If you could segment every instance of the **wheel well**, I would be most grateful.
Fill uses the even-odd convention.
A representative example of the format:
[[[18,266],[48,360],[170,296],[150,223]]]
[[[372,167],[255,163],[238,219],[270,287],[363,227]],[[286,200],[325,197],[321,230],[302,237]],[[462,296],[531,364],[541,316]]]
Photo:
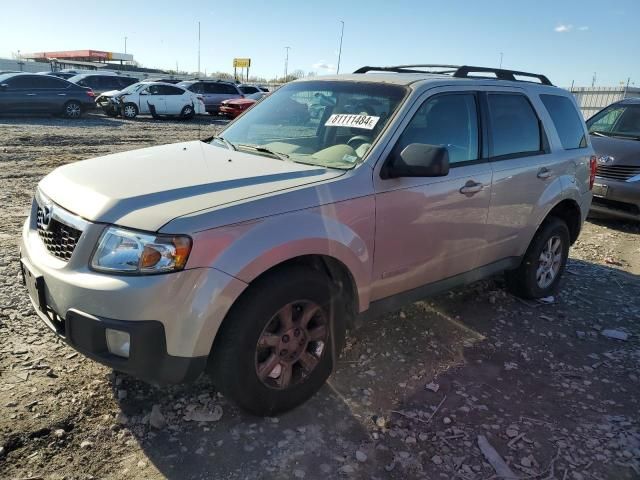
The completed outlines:
[[[252,283],[264,276],[280,269],[286,268],[292,265],[300,265],[323,272],[327,276],[335,290],[335,294],[341,299],[340,304],[346,308],[345,314],[348,321],[346,327],[351,328],[357,312],[358,298],[358,294],[354,278],[348,268],[340,261],[333,257],[313,254],[294,257],[274,266],[262,273],[252,281]]]
[[[343,309],[341,312],[346,323],[346,329],[354,328],[357,311],[358,301],[358,296],[355,281],[349,269],[341,262],[335,258],[323,255],[305,255],[289,259],[266,270],[251,281],[250,285],[255,284],[256,281],[279,270],[288,268],[292,266],[302,266],[323,272],[330,281],[336,295],[331,294],[335,298],[334,308]],[[216,341],[221,337],[221,333],[225,327],[226,316],[222,322],[214,339],[211,352],[215,349]],[[236,300],[227,314],[233,309],[244,296],[250,294],[250,288],[247,288]]]
[[[578,238],[581,228],[581,213],[578,204],[572,200],[564,200],[559,203],[551,210],[547,216],[547,218],[552,216],[561,219],[566,223],[569,230],[571,244],[573,244]]]

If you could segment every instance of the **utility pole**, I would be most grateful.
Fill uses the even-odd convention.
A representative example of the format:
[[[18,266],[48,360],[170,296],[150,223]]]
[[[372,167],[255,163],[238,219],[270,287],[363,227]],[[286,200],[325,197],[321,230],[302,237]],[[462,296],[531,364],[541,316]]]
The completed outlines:
[[[290,51],[291,47],[287,46],[285,47],[284,47],[286,52],[284,70],[284,81],[286,84],[288,72],[288,67],[289,49]]]
[[[623,99],[627,97],[627,94],[629,86],[630,81],[630,77],[628,77],[624,91],[623,98]]]
[[[127,51],[127,41],[128,37],[126,35],[124,38],[124,52],[126,55]]]
[[[500,70],[502,68],[503,58],[503,52],[500,52],[500,59],[499,66]]]
[[[200,45],[201,37],[200,20],[198,23],[198,78],[200,75]]]
[[[336,74],[338,74],[340,69],[341,55],[343,39],[344,27],[345,24],[344,21],[340,21],[341,23],[341,32],[339,44],[339,53],[337,65]]]
[[[594,72],[592,79],[592,85],[590,86],[594,87],[596,82],[596,72]]]

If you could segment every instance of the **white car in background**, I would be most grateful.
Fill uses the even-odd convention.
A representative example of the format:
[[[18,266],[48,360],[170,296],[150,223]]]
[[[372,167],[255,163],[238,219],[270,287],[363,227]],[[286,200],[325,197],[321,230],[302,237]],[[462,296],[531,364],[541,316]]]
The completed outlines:
[[[206,113],[203,97],[181,87],[167,83],[157,82],[139,82],[119,91],[106,92],[96,99],[97,105],[110,116],[121,115],[125,118],[132,119],[141,114],[150,114],[155,118],[166,116],[176,116],[187,119],[197,114],[202,114]]]

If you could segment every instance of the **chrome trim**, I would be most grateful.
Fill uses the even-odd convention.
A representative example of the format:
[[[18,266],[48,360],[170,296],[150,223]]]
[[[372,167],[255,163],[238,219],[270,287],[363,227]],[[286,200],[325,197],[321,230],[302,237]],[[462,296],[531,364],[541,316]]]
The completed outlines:
[[[624,180],[627,182],[631,183],[635,182],[639,182],[640,180],[640,174],[639,174]]]
[[[89,222],[63,208],[44,195],[38,188],[36,191],[35,199],[39,208],[46,204],[50,204],[54,206],[52,213],[52,219],[54,219],[61,223],[74,228],[79,231],[84,232],[89,225]]]

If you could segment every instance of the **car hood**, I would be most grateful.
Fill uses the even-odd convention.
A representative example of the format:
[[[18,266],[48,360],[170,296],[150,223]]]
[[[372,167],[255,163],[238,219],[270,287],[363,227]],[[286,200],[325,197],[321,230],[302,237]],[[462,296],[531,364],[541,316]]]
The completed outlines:
[[[602,137],[591,135],[591,141],[592,145],[598,156],[607,156],[614,158],[605,164],[607,165],[640,166],[640,141],[610,137]]]
[[[108,223],[155,232],[174,218],[198,211],[236,202],[255,197],[328,180],[344,174],[344,171],[290,162],[264,156],[229,150],[198,141],[152,147],[109,155],[62,166],[50,173],[39,184],[40,191],[58,205],[90,221]]]
[[[99,96],[104,97],[112,97],[120,93],[122,91],[118,90],[112,90],[110,91],[106,91],[101,93]]]

